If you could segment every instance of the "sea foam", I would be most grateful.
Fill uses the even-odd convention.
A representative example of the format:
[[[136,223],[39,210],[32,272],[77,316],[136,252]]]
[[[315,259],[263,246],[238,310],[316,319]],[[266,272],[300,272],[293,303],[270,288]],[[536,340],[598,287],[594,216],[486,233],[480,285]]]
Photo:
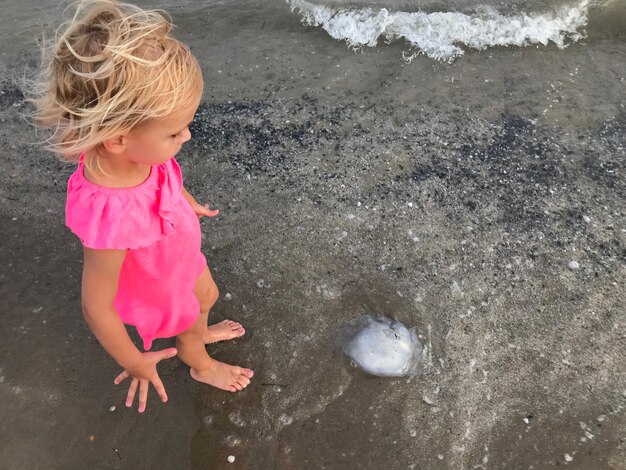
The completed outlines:
[[[385,8],[356,8],[344,9],[302,0],[286,0],[293,10],[299,11],[303,23],[309,26],[322,26],[334,39],[346,41],[349,47],[356,49],[366,46],[375,47],[380,38],[388,42],[402,38],[412,45],[413,51],[403,56],[409,62],[419,54],[424,54],[433,59],[450,62],[464,54],[464,47],[482,50],[492,46],[525,46],[533,44],[547,45],[551,42],[560,48],[565,48],[569,41],[577,41],[585,36],[582,30],[586,23],[591,0],[579,0],[576,4],[564,5],[550,12],[503,14],[488,6],[475,9],[473,13],[451,12],[392,12]]]

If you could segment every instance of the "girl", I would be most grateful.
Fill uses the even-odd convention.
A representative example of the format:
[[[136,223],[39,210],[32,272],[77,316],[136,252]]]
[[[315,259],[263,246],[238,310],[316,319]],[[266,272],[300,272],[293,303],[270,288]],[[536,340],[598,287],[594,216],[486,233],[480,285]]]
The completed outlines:
[[[160,13],[109,0],[91,0],[78,5],[76,13],[55,45],[36,104],[36,121],[40,126],[54,129],[48,146],[66,159],[79,162],[68,182],[66,224],[82,240],[84,256],[82,300],[84,317],[100,343],[124,370],[115,380],[116,384],[131,377],[125,406],[131,407],[139,387],[138,411],[145,411],[150,382],[165,403],[167,396],[156,367],[159,361],[177,354],[189,367],[193,379],[233,392],[245,388],[254,374],[251,370],[218,362],[207,355],[205,344],[235,338],[245,334],[242,325],[228,320],[207,328],[208,312],[218,298],[218,291],[200,249],[201,237],[198,216],[215,217],[219,211],[200,205],[184,188],[180,169],[174,157],[191,137],[189,127],[201,98],[203,82],[199,65],[187,47],[170,36],[171,22]],[[135,326],[147,352],[151,347],[153,339],[176,336],[176,348],[141,353],[130,340],[123,323]]]

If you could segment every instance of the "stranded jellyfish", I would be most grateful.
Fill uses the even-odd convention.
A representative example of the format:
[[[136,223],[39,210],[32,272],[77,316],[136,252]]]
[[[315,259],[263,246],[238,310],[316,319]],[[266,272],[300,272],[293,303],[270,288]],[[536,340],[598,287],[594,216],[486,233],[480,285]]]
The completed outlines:
[[[341,336],[341,345],[344,352],[354,363],[366,372],[375,376],[396,377],[416,374],[422,371],[421,361],[423,348],[418,339],[414,329],[409,330],[400,322],[385,316],[377,316],[366,314],[351,321],[343,328]]]

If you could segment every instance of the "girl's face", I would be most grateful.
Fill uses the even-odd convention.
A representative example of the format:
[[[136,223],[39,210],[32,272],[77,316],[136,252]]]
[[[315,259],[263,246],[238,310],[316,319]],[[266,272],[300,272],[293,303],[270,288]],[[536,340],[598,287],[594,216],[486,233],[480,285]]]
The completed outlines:
[[[197,104],[188,111],[184,111],[165,118],[151,120],[132,129],[126,136],[126,147],[125,156],[134,163],[152,165],[163,163],[167,161],[179,152],[183,144],[191,139],[189,128],[197,109]]]

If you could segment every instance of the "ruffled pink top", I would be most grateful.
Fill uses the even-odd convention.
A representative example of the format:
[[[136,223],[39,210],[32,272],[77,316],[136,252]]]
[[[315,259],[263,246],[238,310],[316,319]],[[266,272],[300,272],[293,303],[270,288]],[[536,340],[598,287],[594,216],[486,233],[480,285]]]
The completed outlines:
[[[94,184],[84,177],[84,165],[81,157],[78,169],[69,177],[66,210],[66,224],[80,239],[85,247],[96,249],[123,249],[127,251],[121,270],[114,306],[124,323],[135,326],[143,341],[145,350],[150,350],[153,339],[175,336],[192,326],[199,314],[199,304],[194,292],[196,280],[206,266],[206,260],[201,251],[201,234],[198,218],[182,194],[183,179],[179,165],[174,158],[165,163],[152,166],[150,175],[141,185],[128,188],[109,188]]]

